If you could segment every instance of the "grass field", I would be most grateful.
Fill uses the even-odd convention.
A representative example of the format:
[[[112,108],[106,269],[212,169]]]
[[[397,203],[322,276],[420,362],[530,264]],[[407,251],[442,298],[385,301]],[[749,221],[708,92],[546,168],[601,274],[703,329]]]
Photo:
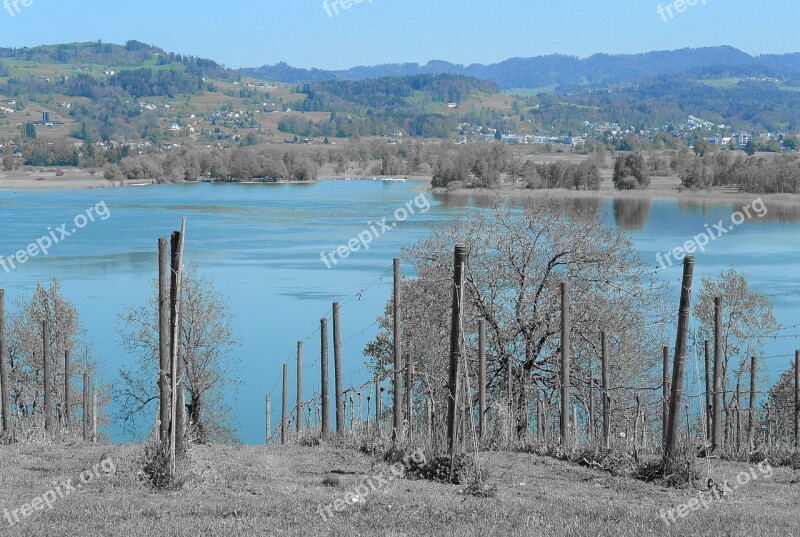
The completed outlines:
[[[76,485],[80,473],[110,459],[115,469],[110,475],[101,470],[89,483],[24,518],[10,528],[4,516],[0,516],[3,535],[34,537],[73,535],[120,536],[305,536],[551,536],[730,535],[771,536],[800,534],[800,520],[795,515],[800,496],[797,471],[776,468],[770,478],[761,475],[726,498],[715,501],[669,526],[659,518],[659,509],[673,509],[699,494],[699,490],[674,490],[534,455],[494,452],[481,455],[490,483],[498,485],[495,497],[479,498],[463,494],[463,487],[402,478],[389,481],[388,465],[360,452],[330,447],[198,447],[193,450],[191,467],[194,475],[181,491],[155,492],[142,482],[139,475],[142,445],[90,446],[75,444],[68,446],[13,445],[0,448],[1,479],[0,509],[16,510],[71,478]],[[318,507],[343,500],[369,477],[375,485],[367,495],[323,521]],[[710,473],[718,481],[731,480],[749,465],[714,461]]]

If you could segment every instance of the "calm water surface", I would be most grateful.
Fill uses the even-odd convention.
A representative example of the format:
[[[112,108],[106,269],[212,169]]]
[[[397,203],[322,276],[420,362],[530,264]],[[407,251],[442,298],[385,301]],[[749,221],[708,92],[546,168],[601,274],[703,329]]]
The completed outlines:
[[[319,319],[329,313],[331,302],[342,301],[342,327],[345,385],[358,385],[367,379],[362,349],[377,332],[375,322],[391,292],[391,259],[399,254],[400,248],[428,235],[432,227],[446,223],[457,211],[485,209],[488,201],[470,196],[427,194],[432,209],[412,216],[372,243],[369,251],[359,251],[329,270],[320,259],[320,251],[331,251],[365,229],[367,222],[380,220],[419,195],[417,183],[369,181],[326,181],[312,185],[211,185],[136,187],[124,189],[60,191],[0,191],[0,255],[8,256],[80,213],[104,200],[112,215],[105,221],[96,221],[54,247],[47,257],[36,257],[9,274],[0,269],[0,287],[6,288],[9,301],[32,292],[36,283],[58,275],[65,295],[76,304],[96,354],[103,362],[105,380],[115,381],[119,368],[132,360],[119,347],[118,316],[131,306],[145,305],[157,267],[156,240],[179,228],[181,215],[187,216],[187,258],[203,275],[213,278],[219,291],[228,297],[240,346],[234,353],[242,362],[238,397],[230,399],[243,442],[262,443],[264,393],[273,393],[273,423],[279,423],[280,364],[294,361],[296,340],[305,340],[305,398],[318,391]],[[706,252],[697,256],[697,276],[715,274],[732,266],[746,274],[755,289],[773,295],[778,319],[788,326],[799,323],[800,290],[800,209],[771,208],[766,218],[745,223],[709,245]],[[587,199],[565,201],[565,206],[589,207],[630,235],[646,261],[656,267],[655,253],[672,250],[720,219],[728,223],[734,209],[730,203],[681,203],[674,201]],[[773,379],[787,366],[800,329],[788,329],[768,344],[766,368]],[[674,286],[677,304],[679,266],[658,273]],[[133,440],[116,427],[109,431],[115,441]],[[290,400],[294,400],[294,373],[291,365]]]

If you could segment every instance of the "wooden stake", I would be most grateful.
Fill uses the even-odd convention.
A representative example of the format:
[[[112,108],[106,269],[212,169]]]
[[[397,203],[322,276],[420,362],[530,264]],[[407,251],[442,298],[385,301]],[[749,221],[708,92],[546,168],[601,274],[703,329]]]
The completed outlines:
[[[665,345],[663,348],[663,372],[662,401],[662,442],[666,443],[667,427],[669,416],[669,394],[670,390],[669,371],[669,347]]]
[[[68,350],[65,350],[64,359],[64,420],[66,429],[69,430],[71,423],[71,385],[70,381],[71,373],[70,354]]]
[[[601,369],[602,381],[603,403],[603,432],[606,449],[610,449],[610,434],[611,428],[610,411],[609,372],[609,362],[607,350],[607,341],[606,332],[601,332]]]
[[[340,304],[337,302],[333,302],[333,330],[334,352],[335,386],[335,404],[336,432],[341,435],[345,432],[345,411],[343,397],[342,364],[341,349],[340,326]]]
[[[794,409],[794,445],[795,449],[800,448],[800,349],[795,354],[795,366],[794,370],[795,376]]]
[[[180,232],[174,232],[171,238],[171,252],[172,256],[170,297],[171,303],[171,349],[171,397],[170,420],[170,455],[171,467],[173,474],[176,470],[177,456],[183,452],[183,418],[185,409],[182,396],[180,343],[183,259],[186,221],[184,216]]]
[[[10,390],[10,378],[8,368],[8,354],[6,330],[5,299],[5,293],[4,289],[0,289],[0,403],[2,403],[2,427],[3,431],[12,432]]]
[[[281,443],[285,445],[288,440],[288,421],[287,423],[288,415],[288,364],[283,364],[283,381],[282,404],[281,434]]]
[[[89,411],[89,372],[84,368],[83,381],[83,398],[82,402],[83,406],[83,438],[84,442],[89,442],[89,418],[90,420]]]
[[[328,342],[328,322],[327,318],[322,318],[320,322],[321,326],[320,335],[321,333],[321,397],[322,405],[321,410],[322,414],[321,419],[321,430],[323,437],[330,434],[329,386],[328,369],[329,371]]]
[[[561,409],[560,424],[561,444],[565,447],[569,445],[569,417],[570,395],[569,391],[570,385],[570,322],[569,299],[569,283],[564,280],[561,284],[561,392]]]
[[[171,411],[170,388],[171,359],[170,348],[171,344],[170,313],[170,252],[168,248],[166,238],[158,238],[158,300],[159,330],[159,371],[158,378],[160,399],[159,404],[159,437],[163,442],[169,438],[169,432]]]
[[[413,412],[414,390],[414,365],[413,340],[410,336],[409,338],[408,352],[406,354],[407,358],[406,369],[406,392],[405,396],[406,408],[406,413],[409,442],[413,437]]]
[[[98,432],[97,413],[97,393],[96,386],[92,386],[92,443],[98,443],[98,437],[97,430]]]
[[[271,397],[268,393],[266,396],[266,404],[265,421],[266,425],[265,444],[269,445],[270,441],[271,431]]]
[[[704,342],[705,364],[706,402],[706,422],[705,441],[708,442],[712,434],[713,420],[713,372],[710,348],[710,342],[706,339]]]
[[[303,414],[302,410],[303,400],[303,342],[298,340],[297,345],[297,394],[296,413],[297,417],[296,422],[296,429],[298,433],[302,431],[302,424]]]
[[[463,337],[462,328],[462,307],[464,295],[464,274],[468,253],[467,247],[460,245],[456,245],[454,253],[454,281],[452,305],[450,353],[448,386],[449,390],[448,397],[447,431],[448,451],[450,457],[450,479],[453,477],[454,462],[457,445],[457,414],[459,410],[459,388],[461,349]]]
[[[393,292],[393,352],[394,364],[393,387],[393,428],[392,439],[395,444],[403,441],[403,423],[402,376],[402,334],[401,291],[401,282],[400,259],[396,257],[393,261],[393,270],[394,274],[393,283],[394,287]]]
[[[590,358],[589,371],[590,374],[589,379],[589,399],[587,407],[588,420],[587,421],[587,439],[590,444],[594,443],[595,422],[594,409],[594,379],[591,360]]]
[[[750,377],[750,389],[749,398],[748,421],[748,441],[749,449],[753,449],[754,445],[755,421],[756,397],[757,369],[757,356],[751,356]]]
[[[487,433],[486,428],[487,420],[486,411],[486,365],[485,342],[485,319],[478,319],[478,352],[479,364],[478,379],[479,401],[479,438],[484,439]]]
[[[49,322],[46,320],[42,322],[43,332],[43,376],[45,424],[45,431],[52,433],[53,429],[52,387],[51,368],[50,333],[50,329]]]
[[[691,313],[691,297],[693,281],[694,256],[685,256],[684,263],[678,325],[676,340],[670,403],[670,409],[664,455],[664,467],[672,465],[680,430],[680,411],[682,402],[686,355],[687,339],[689,318]]]
[[[714,360],[713,383],[714,398],[713,405],[712,434],[712,449],[716,450],[722,446],[722,412],[723,408],[722,363],[722,304],[721,297],[714,297]]]

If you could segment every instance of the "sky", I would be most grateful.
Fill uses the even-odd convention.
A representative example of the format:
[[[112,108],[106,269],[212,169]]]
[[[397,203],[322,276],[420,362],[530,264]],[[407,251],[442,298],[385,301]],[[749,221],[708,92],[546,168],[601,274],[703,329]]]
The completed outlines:
[[[209,58],[234,68],[286,62],[292,66],[338,69],[361,65],[444,60],[462,64],[491,63],[514,57],[527,57],[556,53],[585,57],[597,53],[630,53],[727,44],[752,54],[800,51],[797,22],[800,17],[800,2],[793,0],[672,0],[563,0],[544,2],[537,0],[359,0],[194,0],[139,0],[135,2],[100,0],[0,0],[0,46],[22,46],[98,40],[120,44],[132,38],[170,51]]]

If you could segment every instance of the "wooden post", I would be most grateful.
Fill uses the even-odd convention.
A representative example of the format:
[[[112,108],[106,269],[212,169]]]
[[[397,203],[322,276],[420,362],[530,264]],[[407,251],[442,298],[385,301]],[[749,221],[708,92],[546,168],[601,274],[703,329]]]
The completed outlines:
[[[51,367],[50,334],[50,329],[49,322],[46,320],[42,322],[43,333],[43,377],[45,424],[45,431],[50,432],[54,431],[53,430],[52,386],[51,379],[52,372]]]
[[[709,441],[712,433],[713,419],[713,373],[710,346],[710,342],[706,339],[704,342],[705,364],[706,404],[706,421],[705,442]]]
[[[722,415],[723,405],[722,400],[723,396],[722,375],[722,308],[721,297],[714,297],[714,360],[713,383],[714,398],[713,403],[712,436],[712,449],[716,450],[722,446]]]
[[[270,441],[271,431],[271,397],[268,393],[266,396],[266,406],[265,421],[266,425],[265,444],[269,445]]]
[[[377,433],[381,433],[382,396],[382,389],[381,383],[384,367],[382,358],[380,358],[378,367],[375,378],[375,428]]]
[[[343,396],[342,375],[343,375],[342,366],[341,348],[340,327],[340,304],[337,302],[333,302],[333,331],[334,353],[335,385],[335,406],[336,428],[337,434],[342,435],[345,430],[345,412]]]
[[[70,383],[71,372],[70,355],[69,350],[65,350],[64,361],[64,414],[65,428],[69,431],[71,423],[71,381]]]
[[[296,412],[297,416],[296,423],[296,429],[298,433],[302,431],[302,422],[303,414],[302,410],[303,400],[303,342],[298,340],[297,345],[297,395]]]
[[[537,440],[543,443],[545,434],[546,434],[545,429],[546,425],[543,421],[544,416],[543,409],[542,392],[541,388],[537,388],[537,413],[536,417],[537,429]]]
[[[282,404],[281,434],[281,443],[285,445],[288,440],[288,425],[287,421],[288,415],[288,364],[283,364],[283,381]]]
[[[171,291],[170,295],[171,303],[171,399],[170,458],[173,473],[176,468],[177,457],[183,454],[184,417],[185,407],[183,398],[182,363],[180,351],[181,339],[181,319],[182,281],[186,218],[183,217],[180,232],[174,232],[171,238],[171,252],[172,256],[171,277]]]
[[[736,445],[737,453],[741,448],[741,422],[740,418],[741,398],[741,386],[740,381],[737,380],[735,398],[736,396],[735,418],[736,436]]]
[[[392,439],[394,443],[403,442],[403,415],[402,386],[402,334],[401,291],[401,282],[400,259],[396,257],[393,261],[393,270],[394,274],[393,281],[393,352],[394,364],[393,387],[393,428]]]
[[[98,437],[97,430],[98,432],[97,421],[97,394],[96,385],[92,385],[92,443],[98,443]]]
[[[2,430],[8,432],[12,431],[10,393],[9,383],[10,379],[8,368],[8,355],[6,329],[5,302],[5,293],[4,289],[0,289],[0,395],[2,406]]]
[[[588,420],[587,421],[587,438],[590,445],[594,444],[595,423],[594,394],[594,378],[591,359],[590,358],[589,373],[589,399],[587,407]]]
[[[570,395],[569,391],[570,383],[570,322],[569,299],[569,283],[564,280],[561,284],[561,396],[561,409],[560,424],[561,444],[566,448],[569,444],[569,417]]]
[[[413,437],[413,415],[414,381],[414,365],[413,342],[412,338],[409,336],[409,341],[408,350],[406,354],[407,358],[406,369],[406,392],[405,396],[407,424],[408,428],[408,437],[410,441]]]
[[[320,322],[321,326],[320,332],[321,336],[321,395],[322,405],[321,410],[322,414],[321,419],[321,432],[324,437],[330,434],[330,419],[329,396],[329,380],[328,372],[329,368],[328,357],[328,319],[323,317]]]
[[[682,402],[686,355],[687,339],[689,318],[691,313],[691,295],[693,282],[694,256],[685,256],[684,263],[678,325],[676,340],[670,403],[670,409],[664,455],[664,461],[665,467],[671,465],[680,432],[680,411]]]
[[[669,395],[670,391],[669,368],[669,347],[665,345],[663,347],[663,363],[662,410],[662,443],[666,443],[667,427],[669,416]]]
[[[448,387],[449,388],[448,399],[447,429],[448,451],[450,458],[450,475],[452,479],[455,454],[457,444],[457,415],[459,408],[459,388],[461,349],[463,336],[462,329],[462,308],[464,293],[464,272],[468,254],[467,247],[460,245],[456,245],[454,253],[454,281],[452,305],[450,351]]]
[[[795,366],[794,371],[795,375],[794,406],[794,445],[795,449],[800,448],[800,349],[795,354]]]
[[[487,421],[486,410],[486,366],[485,343],[485,319],[478,319],[478,352],[479,364],[478,379],[479,401],[479,438],[484,439],[487,432],[486,429]]]
[[[751,356],[750,377],[750,389],[749,398],[748,421],[748,441],[749,449],[753,450],[754,444],[755,418],[756,398],[757,366],[757,356]]]
[[[87,370],[84,370],[83,379],[83,428],[83,439],[85,443],[89,441],[89,381],[89,374]]]
[[[606,332],[601,332],[601,368],[603,400],[603,432],[606,449],[610,449],[610,432],[611,428],[610,413],[609,375],[609,363],[607,349],[607,341]]]
[[[159,437],[161,441],[166,441],[169,436],[171,402],[170,397],[170,386],[171,358],[170,349],[171,343],[170,320],[170,252],[168,248],[166,238],[158,238],[158,290],[159,342],[159,373],[158,378],[160,399],[159,404]]]

